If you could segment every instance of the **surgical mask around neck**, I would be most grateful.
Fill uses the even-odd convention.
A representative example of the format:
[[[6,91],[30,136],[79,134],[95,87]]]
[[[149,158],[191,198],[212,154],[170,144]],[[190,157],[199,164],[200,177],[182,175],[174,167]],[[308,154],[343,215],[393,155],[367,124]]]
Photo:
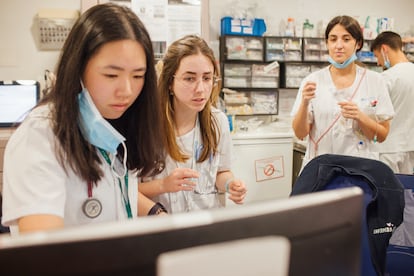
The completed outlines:
[[[388,56],[387,54],[386,56],[384,52],[381,48],[381,52],[384,62],[384,67],[387,69],[389,69],[391,66]]]
[[[356,53],[354,51],[353,55],[342,63],[339,63],[333,60],[329,55],[328,60],[335,68],[339,69],[342,69],[347,67],[357,59]]]
[[[83,88],[82,92],[78,94],[78,99],[80,114],[79,121],[79,125],[82,133],[85,139],[94,146],[116,155],[118,146],[122,143],[125,147],[124,141],[126,140],[109,122],[104,119],[96,107],[89,93],[86,88]]]

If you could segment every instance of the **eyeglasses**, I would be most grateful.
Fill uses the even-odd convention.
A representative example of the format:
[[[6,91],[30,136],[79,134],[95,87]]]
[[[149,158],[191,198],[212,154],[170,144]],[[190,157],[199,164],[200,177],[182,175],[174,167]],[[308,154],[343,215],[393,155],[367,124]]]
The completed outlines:
[[[198,78],[193,75],[184,75],[180,77],[179,77],[175,75],[173,77],[178,81],[186,88],[191,89],[195,89],[200,81],[202,82],[203,86],[204,87],[211,88],[216,86],[220,80],[221,79],[216,76],[203,76],[200,78]]]

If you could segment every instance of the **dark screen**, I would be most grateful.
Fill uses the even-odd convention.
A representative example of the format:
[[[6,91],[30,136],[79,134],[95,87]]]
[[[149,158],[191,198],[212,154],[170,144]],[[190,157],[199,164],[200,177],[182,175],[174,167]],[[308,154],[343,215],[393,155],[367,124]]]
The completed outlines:
[[[121,226],[112,228],[114,232],[107,238],[98,233],[92,241],[94,227],[90,228],[83,241],[76,241],[10,248],[1,248],[2,242],[0,238],[0,266],[6,274],[35,275],[156,275],[156,259],[161,253],[195,246],[260,236],[279,235],[288,237],[291,243],[291,251],[289,275],[360,275],[360,256],[362,193],[356,188],[348,188],[303,195],[281,200],[253,203],[239,207],[230,207],[209,212],[207,216],[204,212],[158,218],[139,219],[123,226],[129,230],[122,234],[119,230]],[[138,231],[146,223],[157,225],[144,231]],[[21,265],[9,265],[18,264],[24,260]]]

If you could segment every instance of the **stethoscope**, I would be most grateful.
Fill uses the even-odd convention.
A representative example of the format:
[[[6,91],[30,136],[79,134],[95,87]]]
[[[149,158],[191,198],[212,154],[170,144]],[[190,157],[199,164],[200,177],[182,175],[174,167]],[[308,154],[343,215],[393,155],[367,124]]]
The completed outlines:
[[[82,206],[83,213],[90,218],[96,218],[101,214],[102,210],[102,205],[98,198],[93,197],[93,183],[89,181],[87,184],[88,186],[87,193],[88,197],[85,201]],[[123,202],[129,219],[133,217],[130,203],[128,193],[128,173],[125,168],[124,176],[123,174],[126,192],[122,187],[121,178],[116,172],[114,172],[118,181],[121,192],[123,198]],[[107,163],[113,171],[113,163],[110,159],[107,153],[102,149],[98,148],[101,154],[104,158]]]
[[[192,179],[197,182],[197,187],[192,192],[186,191],[181,191],[183,196],[185,205],[185,209],[187,212],[193,210],[192,204],[194,204],[194,195],[198,198],[203,198],[209,196],[213,194],[217,194],[217,190],[215,189],[212,191],[207,191],[208,184],[213,183],[214,177],[211,173],[212,172],[213,154],[211,154],[208,160],[209,168],[203,170],[198,166],[197,161],[199,158],[203,149],[203,145],[200,141],[200,123],[197,115],[192,141],[192,148],[191,153],[192,157],[191,159],[190,168],[198,171],[203,174],[204,173],[208,174],[206,178],[208,182],[204,183],[200,183],[200,180]],[[178,200],[176,193],[168,193],[168,196],[170,205],[170,209],[173,210],[172,203]],[[180,146],[184,148],[184,142],[179,138],[180,142]],[[175,161],[175,165],[178,169],[181,167],[179,163]]]

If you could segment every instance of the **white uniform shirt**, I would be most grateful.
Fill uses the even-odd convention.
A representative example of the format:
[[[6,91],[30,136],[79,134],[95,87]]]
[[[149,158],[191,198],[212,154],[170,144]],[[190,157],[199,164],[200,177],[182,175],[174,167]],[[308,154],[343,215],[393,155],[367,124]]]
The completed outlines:
[[[200,190],[201,194],[198,194],[193,191],[182,191],[174,193],[165,193],[153,198],[153,200],[161,203],[165,206],[169,213],[176,213],[221,207],[222,205],[219,200],[218,192],[215,186],[217,172],[230,170],[231,166],[231,151],[232,143],[229,128],[228,120],[225,114],[217,109],[213,109],[212,112],[217,119],[220,130],[220,139],[218,149],[218,154],[213,158],[202,163],[196,163],[194,169],[194,157],[198,157],[197,153],[201,152],[202,147],[200,130],[197,126],[190,132],[180,137],[177,137],[177,143],[187,153],[191,154],[190,159],[185,163],[177,163],[168,156],[166,160],[166,167],[162,173],[153,178],[157,179],[164,178],[170,174],[176,167],[185,168],[192,168],[199,172],[199,178],[194,180],[197,184],[196,190]]]
[[[303,80],[299,89],[296,100],[292,109],[291,115],[294,116],[298,110],[302,99],[302,91],[304,86],[307,81],[312,81],[316,82],[316,94],[315,98],[311,100],[308,110],[309,123],[312,123],[312,128],[310,132],[311,137],[316,141],[326,132],[318,144],[317,152],[315,146],[309,137],[306,151],[302,166],[304,166],[313,158],[318,155],[330,153],[378,159],[378,153],[375,153],[372,148],[373,142],[367,139],[358,128],[357,123],[350,119],[343,118],[340,114],[340,108],[337,103],[341,101],[352,99],[358,106],[360,110],[371,117],[381,121],[387,120],[392,118],[394,114],[394,110],[383,79],[379,73],[357,66],[355,82],[349,87],[341,90],[336,89],[329,70],[329,66],[312,73]],[[336,123],[333,123],[338,115],[340,116]],[[365,77],[360,81],[365,71]],[[333,124],[332,129],[328,128]]]
[[[412,113],[414,101],[414,64],[410,62],[406,62],[404,63],[399,63],[386,70],[382,74],[385,79],[389,94],[395,110],[395,115],[390,125],[390,130],[386,140],[382,143],[376,145],[376,149],[381,153],[390,153],[414,151],[414,144],[411,139],[414,137],[414,117]]]
[[[121,220],[127,219],[127,213],[117,178],[113,174],[109,166],[100,153],[104,177],[93,187],[92,195],[102,203],[102,212],[97,218],[87,218],[81,207],[88,198],[87,183],[81,179],[67,165],[67,175],[59,163],[55,154],[55,147],[57,142],[52,130],[49,118],[49,110],[47,106],[42,106],[33,110],[26,119],[17,129],[11,137],[6,147],[4,158],[3,187],[3,212],[2,223],[7,226],[15,226],[19,218],[30,215],[45,214],[63,217],[65,226],[69,226],[108,221]],[[130,172],[128,176],[128,193],[133,217],[137,217],[137,190],[138,180],[136,174]],[[120,181],[125,188],[124,178]],[[121,166],[119,162],[115,166]]]

